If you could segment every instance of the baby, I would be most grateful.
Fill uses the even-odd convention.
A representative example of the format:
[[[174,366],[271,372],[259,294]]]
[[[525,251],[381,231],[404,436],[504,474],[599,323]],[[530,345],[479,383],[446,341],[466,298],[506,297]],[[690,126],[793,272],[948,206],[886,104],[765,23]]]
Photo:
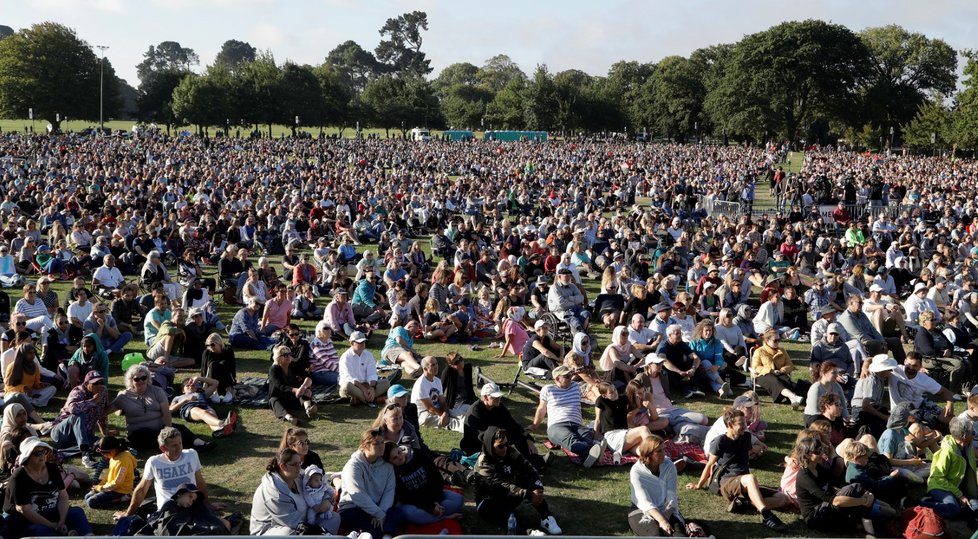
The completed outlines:
[[[324,481],[324,471],[317,466],[311,465],[303,471],[306,481],[303,496],[308,506],[306,518],[307,524],[318,526],[329,534],[336,535],[340,526],[340,516],[332,510],[335,491],[328,481]]]

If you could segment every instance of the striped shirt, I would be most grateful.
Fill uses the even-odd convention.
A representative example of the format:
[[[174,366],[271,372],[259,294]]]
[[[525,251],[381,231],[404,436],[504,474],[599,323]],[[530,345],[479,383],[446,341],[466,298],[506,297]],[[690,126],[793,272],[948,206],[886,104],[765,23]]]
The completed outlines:
[[[324,342],[317,338],[311,342],[311,353],[309,371],[310,373],[322,371],[333,372],[338,372],[338,363],[339,357],[333,342],[330,340]]]
[[[578,382],[571,382],[568,388],[562,389],[554,384],[547,385],[542,388],[540,394],[540,400],[547,404],[547,412],[548,426],[564,423],[582,424],[581,403],[580,405],[581,395]]]

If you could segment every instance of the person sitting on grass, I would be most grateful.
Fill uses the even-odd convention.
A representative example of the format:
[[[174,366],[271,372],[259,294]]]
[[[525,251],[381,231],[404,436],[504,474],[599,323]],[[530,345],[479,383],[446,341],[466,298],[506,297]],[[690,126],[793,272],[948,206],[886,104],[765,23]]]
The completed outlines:
[[[596,413],[595,432],[603,437],[607,442],[608,446],[613,452],[613,460],[618,464],[624,454],[630,453],[646,439],[652,436],[651,430],[647,424],[643,425],[635,421],[635,416],[630,420],[628,416],[629,401],[621,396],[613,384],[602,382],[597,385],[600,394],[595,403]]]
[[[971,446],[974,439],[974,424],[971,420],[954,417],[949,424],[950,433],[942,439],[940,450],[935,453],[927,483],[928,496],[921,500],[920,505],[934,509],[943,518],[954,519],[965,519],[972,530],[977,526],[976,515],[978,511],[978,486],[975,456]]]
[[[372,407],[384,400],[389,384],[388,380],[379,378],[376,369],[376,362],[372,354],[366,347],[367,336],[362,332],[354,331],[350,338],[351,346],[339,358],[339,389],[341,397],[350,398],[350,405],[366,404]]]
[[[381,354],[383,362],[388,365],[400,365],[404,372],[413,377],[418,377],[421,373],[421,361],[423,356],[414,349],[414,336],[418,333],[420,326],[417,321],[413,320],[402,326],[393,327],[390,331]]]
[[[170,407],[171,413],[178,413],[181,418],[188,422],[203,422],[210,428],[212,437],[226,437],[232,435],[237,425],[237,414],[234,410],[230,411],[225,419],[221,420],[210,404],[211,398],[217,391],[219,385],[217,380],[200,376],[191,376],[184,381],[182,394],[176,396],[171,400]]]
[[[544,485],[538,473],[526,458],[510,444],[507,431],[490,425],[482,435],[482,450],[476,465],[476,510],[480,517],[490,523],[503,528],[510,519],[516,520],[515,511],[524,501],[529,501],[540,516],[540,526],[547,534],[556,535],[562,532],[550,510],[544,495]],[[518,530],[509,530],[512,534]]]
[[[675,464],[665,456],[664,440],[660,437],[654,435],[642,440],[637,451],[639,459],[630,469],[631,500],[633,509],[627,517],[632,532],[639,536],[663,536],[684,537],[688,536],[684,519],[679,510],[677,471]]]
[[[186,321],[186,311],[181,308],[177,308],[172,311],[170,319],[162,323],[158,332],[146,353],[146,358],[158,364],[168,366],[174,369],[196,366],[194,358],[178,356],[186,339],[186,333],[184,328]]]
[[[528,430],[536,430],[544,419],[547,418],[547,436],[553,444],[566,448],[584,459],[580,463],[588,469],[602,457],[607,446],[607,441],[603,439],[598,442],[594,442],[594,432],[584,424],[581,409],[581,395],[578,383],[572,380],[572,370],[561,364],[551,372],[555,383],[544,386],[540,393],[539,400],[532,424],[528,426]]]
[[[746,420],[743,411],[728,407],[723,416],[727,430],[725,434],[717,438],[708,450],[709,459],[697,483],[687,483],[686,488],[693,490],[701,489],[709,485],[710,493],[724,497],[729,503],[727,512],[733,512],[752,507],[760,513],[764,525],[778,532],[783,532],[788,528],[771,510],[791,505],[786,495],[776,490],[759,485],[756,476],[750,472],[749,465],[750,452],[752,447],[751,436],[746,427]]]
[[[396,483],[396,496],[397,504],[393,510],[400,513],[403,522],[423,525],[435,523],[445,519],[461,519],[460,509],[464,506],[465,501],[462,494],[444,488],[444,481],[430,454],[424,451],[416,451],[408,445],[400,445],[387,441],[385,445],[384,457],[394,468]]]
[[[296,415],[300,409],[304,409],[308,420],[314,419],[317,412],[317,407],[312,399],[312,380],[305,376],[296,363],[288,346],[280,345],[273,350],[273,362],[268,375],[268,383],[269,405],[277,418],[295,425],[299,422]]]
[[[787,352],[780,348],[781,337],[775,329],[769,329],[763,333],[763,344],[754,354],[752,360],[753,374],[757,384],[766,389],[776,402],[788,399],[795,410],[801,410],[804,405],[804,399],[801,384],[793,381],[790,376],[795,368]]]
[[[445,398],[442,381],[438,377],[438,360],[433,357],[426,357],[421,362],[422,374],[415,383],[412,389],[411,402],[417,405],[419,410],[419,420],[421,425],[444,428],[458,432],[463,432],[463,418],[470,405],[463,404],[451,409]]]
[[[135,472],[138,465],[136,459],[128,449],[125,441],[113,436],[104,436],[96,445],[95,450],[103,457],[108,460],[107,470],[99,482],[93,486],[90,492],[85,495],[85,501],[89,508],[96,509],[109,509],[130,500],[134,487]]]
[[[897,514],[895,509],[884,501],[878,499],[858,483],[849,484],[837,490],[832,486],[833,476],[819,466],[832,449],[817,438],[805,438],[798,442],[796,454],[802,466],[796,480],[796,491],[802,516],[808,528],[830,533],[835,532],[851,531],[861,523],[864,530],[869,536],[875,535],[874,519],[878,522],[894,518]]]

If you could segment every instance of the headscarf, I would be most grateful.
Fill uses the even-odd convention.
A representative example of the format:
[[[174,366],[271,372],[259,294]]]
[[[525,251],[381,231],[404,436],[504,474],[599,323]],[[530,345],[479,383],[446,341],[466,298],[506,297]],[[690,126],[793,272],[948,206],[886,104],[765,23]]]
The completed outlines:
[[[515,322],[520,322],[524,318],[525,314],[525,309],[519,305],[515,307],[511,307],[509,311],[509,318]]]
[[[15,386],[21,384],[25,375],[30,376],[34,376],[36,367],[35,362],[35,358],[27,359],[27,351],[34,351],[36,357],[36,351],[32,342],[28,342],[20,344],[16,348],[16,352],[9,378],[5,383],[9,386]]]
[[[89,359],[84,357],[84,347],[80,345],[69,360],[69,363],[90,364],[100,372],[106,380],[109,378],[108,368],[109,366],[109,360],[108,356],[105,352],[100,338],[94,333],[90,333],[84,336],[89,337],[95,342],[95,351],[94,358]]]
[[[589,365],[592,348],[590,340],[589,341],[586,350],[583,343],[585,339],[589,339],[589,337],[586,333],[579,332],[574,334],[572,346],[572,349],[575,354],[582,356],[585,360],[585,365]]]

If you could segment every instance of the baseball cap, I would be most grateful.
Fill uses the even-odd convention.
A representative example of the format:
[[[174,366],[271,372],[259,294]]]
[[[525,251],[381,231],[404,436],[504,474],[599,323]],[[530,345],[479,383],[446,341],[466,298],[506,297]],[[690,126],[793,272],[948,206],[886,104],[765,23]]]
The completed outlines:
[[[534,324],[534,330],[541,328],[546,326],[546,322],[543,320],[537,320]]]
[[[406,395],[410,393],[403,385],[399,384],[395,384],[390,387],[387,392],[387,397],[390,399],[397,398]]]
[[[558,276],[559,275],[569,275],[573,273],[567,268],[562,268],[557,271]]]
[[[829,314],[833,314],[837,312],[835,308],[831,305],[824,305],[820,310],[820,315],[824,316]]]
[[[875,284],[871,285],[869,291],[872,292],[881,292],[883,291],[883,287],[878,284],[873,283]]]
[[[916,293],[922,290],[927,290],[928,288],[926,284],[922,282],[919,282],[915,284],[914,289],[914,293]]]
[[[704,283],[704,289],[713,288],[717,287],[716,286],[716,284],[710,281],[706,281],[708,282]]]
[[[840,333],[840,327],[838,323],[832,323],[827,326],[827,333],[830,334],[835,334],[839,335]]]
[[[653,363],[661,364],[665,361],[665,357],[661,357],[656,353],[651,353],[646,355],[644,361],[642,365],[644,367],[649,365]]]
[[[85,375],[84,379],[84,383],[93,383],[97,381],[104,381],[105,378],[100,371],[96,370],[91,370]]]
[[[497,383],[492,382],[488,382],[482,386],[480,393],[484,397],[489,396],[487,397],[497,398],[502,397],[503,394],[499,387]]]
[[[174,499],[185,493],[192,493],[199,492],[195,484],[187,482],[189,483],[183,483],[179,485],[174,493],[171,497],[171,499]]]
[[[367,337],[362,331],[356,331],[351,334],[350,339],[351,342],[367,342]]]

